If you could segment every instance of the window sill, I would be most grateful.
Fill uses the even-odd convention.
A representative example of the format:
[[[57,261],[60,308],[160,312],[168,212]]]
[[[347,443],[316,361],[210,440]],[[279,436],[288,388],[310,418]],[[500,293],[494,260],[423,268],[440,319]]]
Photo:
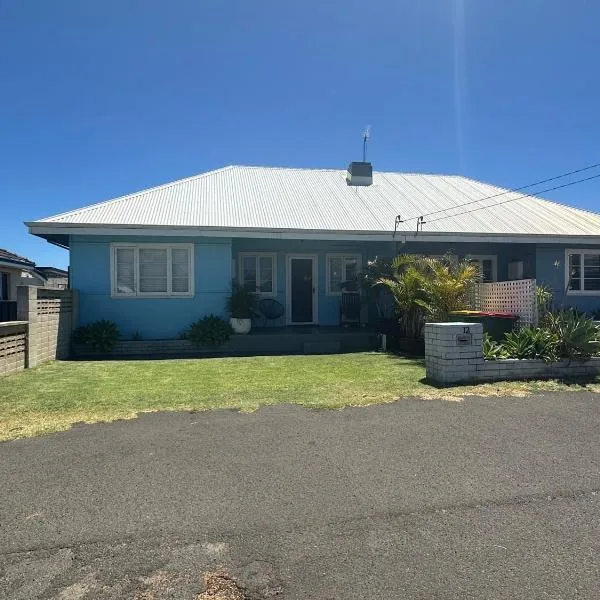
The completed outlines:
[[[585,290],[581,291],[569,291],[567,292],[567,296],[600,296],[600,290],[595,291],[595,290]]]
[[[135,295],[115,294],[111,294],[111,299],[125,299],[129,300],[138,299],[160,299],[193,298],[194,294],[162,294],[143,294]]]

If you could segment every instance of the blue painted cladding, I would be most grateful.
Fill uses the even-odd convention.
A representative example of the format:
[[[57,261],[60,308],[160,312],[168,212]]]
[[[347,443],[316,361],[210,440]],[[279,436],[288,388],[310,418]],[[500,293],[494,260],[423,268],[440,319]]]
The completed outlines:
[[[101,237],[85,237],[73,236],[71,240],[70,256],[72,287],[79,291],[79,324],[85,324],[103,318],[115,321],[125,339],[130,338],[134,331],[139,331],[144,339],[162,339],[175,338],[194,321],[206,314],[214,313],[225,317],[225,302],[231,290],[231,240],[221,238],[127,238],[113,239]],[[195,295],[190,298],[111,298],[110,291],[110,241],[119,242],[169,243],[194,243],[194,263]]]
[[[318,324],[325,325],[339,325],[339,296],[327,296],[326,291],[326,255],[330,253],[342,253],[359,254],[362,258],[363,265],[377,255],[392,257],[399,253],[419,253],[437,255],[452,252],[461,256],[467,254],[498,255],[498,280],[507,280],[508,263],[512,260],[524,260],[524,277],[535,277],[535,245],[514,244],[430,243],[426,244],[411,242],[404,244],[395,241],[385,242],[347,242],[235,238],[232,241],[232,251],[236,266],[236,278],[239,273],[239,252],[267,252],[276,254],[277,286],[276,299],[286,306],[286,254],[316,254],[318,258]]]
[[[544,283],[552,289],[554,296],[554,304],[556,309],[564,307],[575,307],[581,311],[590,312],[600,309],[600,293],[592,295],[571,295],[566,293],[566,274],[565,270],[566,252],[566,245],[538,245],[536,255],[536,270],[538,283]],[[584,246],[570,245],[569,249],[585,248]],[[598,245],[593,248],[600,249],[600,239]]]
[[[286,305],[286,254],[316,254],[318,258],[318,322],[322,325],[339,325],[339,297],[326,295],[326,255],[330,253],[360,254],[363,264],[378,255],[391,257],[401,252],[439,255],[451,251],[460,256],[467,254],[484,255],[498,255],[498,280],[507,280],[508,262],[521,259],[524,263],[524,276],[549,285],[554,291],[557,305],[572,306],[588,311],[600,308],[600,296],[565,296],[564,291],[565,246],[524,244],[419,243],[381,242],[347,242],[236,238],[188,238],[124,237],[118,240],[99,236],[74,236],[71,240],[71,266],[72,286],[80,292],[80,325],[102,318],[115,320],[126,339],[138,330],[145,339],[162,339],[175,337],[195,320],[204,315],[213,313],[225,316],[225,303],[230,291],[231,277],[237,277],[238,273],[232,273],[232,257],[238,269],[240,252],[271,252],[276,254],[277,290],[276,298]],[[159,243],[194,243],[195,296],[191,298],[155,298],[113,299],[110,295],[110,245],[111,241]],[[558,269],[554,266],[555,260],[560,262]]]

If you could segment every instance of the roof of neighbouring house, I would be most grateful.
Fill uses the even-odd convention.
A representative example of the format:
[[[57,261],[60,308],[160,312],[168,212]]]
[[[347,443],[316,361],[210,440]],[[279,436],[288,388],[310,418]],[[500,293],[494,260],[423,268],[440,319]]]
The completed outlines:
[[[392,236],[397,215],[404,220],[397,228],[404,235],[415,235],[417,217],[425,215],[424,235],[460,234],[507,236],[568,236],[589,238],[600,236],[600,215],[536,197],[528,196],[461,176],[383,172],[373,172],[373,185],[360,187],[346,185],[346,170],[230,166],[27,224],[31,232],[50,239],[53,233],[64,234],[85,228],[147,228],[211,230],[248,235],[252,232],[279,232],[283,238],[289,232],[331,232],[338,236],[370,234]]]
[[[51,277],[57,278],[62,277],[68,278],[68,271],[62,269],[49,266],[36,266],[36,270],[44,275],[46,278]]]
[[[13,253],[8,251],[4,249],[0,249],[0,262],[13,264],[17,267],[24,268],[33,268],[35,265],[35,263],[26,258]]]

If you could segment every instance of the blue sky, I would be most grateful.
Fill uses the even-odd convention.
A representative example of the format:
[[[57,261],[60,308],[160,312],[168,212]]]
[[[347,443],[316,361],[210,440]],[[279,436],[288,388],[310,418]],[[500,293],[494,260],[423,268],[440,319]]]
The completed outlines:
[[[0,246],[28,256],[40,264],[67,265],[67,253],[27,234],[22,223],[229,164],[252,164],[341,168],[361,155],[360,133],[366,124],[373,126],[369,158],[379,170],[460,173],[511,188],[600,161],[598,103],[597,32],[600,10],[598,3],[557,0],[369,0],[286,1],[166,0],[54,0],[0,0],[0,45],[3,91],[0,97]],[[597,210],[600,179],[549,194],[553,199]]]

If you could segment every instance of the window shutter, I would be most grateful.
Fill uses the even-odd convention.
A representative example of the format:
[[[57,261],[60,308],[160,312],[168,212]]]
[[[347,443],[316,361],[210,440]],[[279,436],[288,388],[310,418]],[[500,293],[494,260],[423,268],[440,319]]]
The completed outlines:
[[[166,293],[168,290],[168,270],[167,249],[145,248],[139,248],[139,285],[141,293]]]
[[[584,254],[583,260],[584,262],[584,289],[587,291],[600,291],[600,254]]]
[[[117,248],[115,251],[116,275],[116,294],[136,294],[135,260],[135,248]]]
[[[189,249],[173,248],[171,254],[172,293],[189,293]]]

